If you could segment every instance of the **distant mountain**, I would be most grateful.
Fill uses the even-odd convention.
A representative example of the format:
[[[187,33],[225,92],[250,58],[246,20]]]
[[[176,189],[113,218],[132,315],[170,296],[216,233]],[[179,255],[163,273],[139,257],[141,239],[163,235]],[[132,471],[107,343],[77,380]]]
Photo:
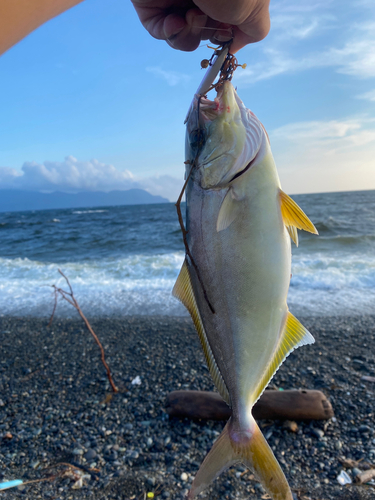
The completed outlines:
[[[152,195],[146,191],[141,189],[132,189],[124,191],[96,192],[82,192],[75,194],[71,194],[57,191],[52,193],[43,193],[32,191],[24,191],[18,190],[2,189],[0,192],[0,212],[53,209],[92,207],[146,204],[169,203],[169,200],[160,196]]]

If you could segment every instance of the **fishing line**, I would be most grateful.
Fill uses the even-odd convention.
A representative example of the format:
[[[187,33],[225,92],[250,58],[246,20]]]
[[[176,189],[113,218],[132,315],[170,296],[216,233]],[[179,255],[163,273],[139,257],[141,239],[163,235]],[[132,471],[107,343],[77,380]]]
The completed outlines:
[[[192,162],[188,160],[184,163],[189,165],[190,163],[191,167],[183,186],[181,192],[175,205],[177,210],[178,217],[181,229],[183,236],[183,240],[187,257],[189,257],[191,263],[196,273],[197,277],[202,289],[204,297],[212,313],[215,314],[215,310],[212,305],[208,297],[208,295],[200,275],[199,270],[190,251],[186,237],[187,233],[183,220],[181,209],[181,201],[187,185],[193,172],[197,165],[198,155],[199,157],[200,150],[203,144],[204,138],[203,134],[199,134],[199,141],[197,149],[194,160]],[[199,127],[199,123],[200,101],[204,96],[200,95],[198,99],[197,113],[197,117],[198,125],[197,131],[201,132],[204,130]]]

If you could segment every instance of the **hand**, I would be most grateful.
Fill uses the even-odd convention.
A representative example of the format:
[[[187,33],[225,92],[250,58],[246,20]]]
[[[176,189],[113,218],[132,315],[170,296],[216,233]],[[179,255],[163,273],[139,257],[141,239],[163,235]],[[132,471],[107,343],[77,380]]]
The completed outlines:
[[[270,28],[269,8],[269,0],[193,0],[153,0],[132,0],[135,8],[142,24],[154,38],[165,40],[173,48],[185,51],[193,51],[198,47],[201,41],[209,39],[213,43],[218,43],[230,40],[233,34],[233,40],[230,51],[234,53],[246,45],[262,40],[268,33]]]

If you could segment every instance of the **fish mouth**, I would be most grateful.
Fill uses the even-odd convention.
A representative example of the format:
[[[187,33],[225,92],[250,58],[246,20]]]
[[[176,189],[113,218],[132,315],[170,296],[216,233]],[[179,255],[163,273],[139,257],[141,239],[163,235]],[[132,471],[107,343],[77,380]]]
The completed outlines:
[[[213,101],[204,96],[198,97],[198,109],[199,117],[200,121],[212,121],[216,119],[219,115],[229,113],[231,112],[231,106],[233,98],[233,87],[230,82],[226,82],[217,90],[217,94]]]

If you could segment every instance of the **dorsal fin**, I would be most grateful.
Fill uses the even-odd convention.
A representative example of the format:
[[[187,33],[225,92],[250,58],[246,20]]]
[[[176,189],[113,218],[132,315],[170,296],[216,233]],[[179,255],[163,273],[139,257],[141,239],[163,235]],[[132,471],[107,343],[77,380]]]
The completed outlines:
[[[274,353],[273,357],[266,370],[256,390],[255,395],[254,404],[259,398],[274,375],[287,356],[295,349],[304,345],[313,344],[315,341],[313,337],[303,325],[288,311],[287,317],[283,331],[281,335],[279,343]]]
[[[224,401],[230,406],[230,398],[229,393],[218,367],[214,358],[211,348],[209,344],[197,305],[192,285],[189,271],[186,259],[185,260],[173,289],[172,294],[175,297],[180,300],[190,313],[199,337],[209,370],[215,385]]]
[[[296,202],[280,189],[279,188],[280,204],[281,212],[284,223],[287,229],[289,234],[298,247],[298,235],[296,236],[297,232],[295,228],[302,229],[306,231],[310,232],[314,234],[318,234],[317,230],[313,224],[302,210],[297,204]]]

